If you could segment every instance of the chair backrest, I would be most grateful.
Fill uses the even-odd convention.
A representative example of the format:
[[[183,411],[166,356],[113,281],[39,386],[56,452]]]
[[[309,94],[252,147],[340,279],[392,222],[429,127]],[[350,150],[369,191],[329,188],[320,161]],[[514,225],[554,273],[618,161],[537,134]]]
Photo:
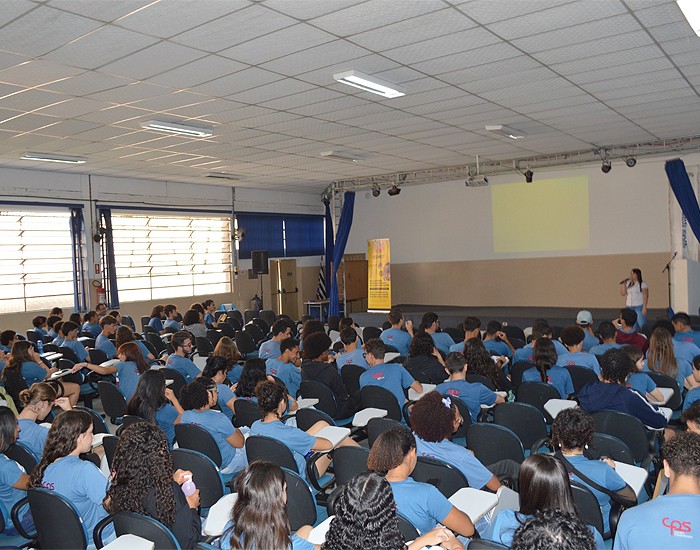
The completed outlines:
[[[256,344],[258,344],[264,340],[266,335],[261,328],[252,321],[243,327],[243,331],[247,333],[252,337]]]
[[[362,340],[365,344],[369,340],[375,338],[379,338],[381,334],[382,330],[378,327],[370,326],[365,326],[362,332]]]
[[[682,406],[681,390],[678,385],[675,379],[663,373],[651,371],[647,373],[653,380],[657,387],[669,388],[673,390],[673,395],[664,406],[673,410],[680,410]]]
[[[452,435],[452,439],[459,438],[466,438],[467,436],[468,429],[471,424],[471,414],[466,404],[460,399],[451,399],[452,403],[454,403],[458,410],[463,420],[462,424],[458,428]]]
[[[201,337],[195,337],[195,341],[196,347],[197,352],[200,357],[207,357],[213,353],[214,347],[212,343],[209,339]]]
[[[448,334],[452,338],[455,343],[464,342],[465,333],[463,329],[462,330],[456,327],[447,327],[442,329],[442,331]]]
[[[187,383],[183,375],[178,371],[174,369],[168,368],[164,368],[159,370],[162,373],[166,380],[173,380],[173,383],[168,386],[172,390],[176,396],[180,396],[180,391]]]
[[[239,330],[235,334],[234,339],[237,347],[239,351],[242,355],[246,355],[256,350],[256,345],[255,341],[253,337],[250,333]]]
[[[34,329],[30,329],[26,331],[27,340],[33,344],[36,344],[41,338],[41,337],[38,332],[37,333]],[[43,341],[42,339],[42,343],[43,345]]]
[[[122,424],[117,428],[116,433],[117,436],[120,436],[124,429],[138,422],[146,422],[145,419],[136,415],[127,415],[122,416]]]
[[[520,340],[525,343],[526,337],[522,328],[516,325],[509,324],[502,327],[503,332],[507,335],[508,339],[512,341],[513,338]]]
[[[195,484],[200,491],[200,504],[202,508],[208,508],[212,506],[224,495],[225,489],[223,480],[219,471],[216,465],[208,456],[195,450],[190,449],[178,448],[171,452],[175,469],[179,469],[191,471],[193,475],[193,480]]]
[[[517,402],[530,404],[538,409],[549,425],[554,420],[551,416],[545,409],[544,405],[551,399],[561,399],[559,392],[555,387],[543,382],[522,382],[517,390],[516,399]]]
[[[467,373],[465,377],[466,381],[470,383],[480,383],[485,386],[492,391],[496,391],[498,389],[490,379],[485,376],[476,374],[471,374]]]
[[[33,520],[37,530],[37,534],[40,547],[61,550],[85,549],[89,540],[82,521],[74,505],[67,499],[56,492],[40,488],[32,488],[27,491],[28,500]]]
[[[250,427],[256,421],[262,419],[262,413],[257,403],[243,398],[239,398],[234,401],[234,426],[239,428],[245,426]]]
[[[225,323],[232,327],[234,331],[241,331],[243,328],[243,324],[242,319],[240,319],[236,316],[234,316],[228,315]]]
[[[587,449],[584,450],[584,454],[587,458],[596,460],[602,457],[609,457],[616,461],[622,462],[627,464],[634,465],[634,459],[628,446],[618,438],[607,434],[595,432],[592,437]]]
[[[574,394],[577,395],[582,388],[589,383],[593,383],[598,381],[598,377],[592,369],[583,366],[575,365],[568,365],[566,368],[571,376],[574,388]]]
[[[396,426],[402,426],[400,421],[388,418],[371,418],[367,424],[368,442],[370,449],[380,434]]]
[[[260,460],[272,462],[283,468],[286,468],[296,473],[303,474],[303,472],[298,472],[298,468],[291,450],[280,441],[264,436],[257,435],[247,437],[245,448],[247,459],[249,464],[256,460]]]
[[[472,539],[469,545],[469,550],[490,550],[507,549],[508,547],[499,543],[491,541],[484,539]]]
[[[128,315],[123,315],[121,316],[122,320],[122,325],[127,326],[133,330],[131,331],[135,331],[136,329],[135,323],[132,317]]]
[[[27,474],[31,474],[31,473],[38,463],[41,457],[36,456],[32,451],[20,442],[16,442],[3,452],[7,457],[21,465],[25,470]]]
[[[123,416],[126,412],[126,400],[124,396],[117,387],[116,385],[106,381],[98,381],[97,384],[100,397],[105,413],[111,418],[118,418]]]
[[[145,331],[145,327],[147,327],[150,321],[150,317],[148,316],[141,316],[140,320],[141,326],[141,331],[143,332]]]
[[[506,427],[494,424],[477,423],[471,425],[468,431],[467,438],[467,446],[484,465],[487,466],[504,459],[512,459],[521,464],[524,459],[524,453],[523,446],[517,435]]]
[[[370,407],[387,410],[387,417],[394,420],[401,421],[402,417],[401,408],[394,395],[388,390],[380,386],[369,385],[361,389],[361,408],[370,408]]]
[[[107,424],[102,416],[98,412],[91,408],[83,406],[79,406],[75,405],[74,409],[79,409],[89,413],[92,419],[93,427],[93,434],[110,434],[111,432]]]
[[[650,443],[645,429],[640,420],[635,417],[628,414],[616,411],[609,411],[600,411],[592,415],[596,427],[596,431],[616,437],[626,444],[629,448],[635,463],[640,463],[650,452]]]
[[[420,536],[419,532],[416,528],[407,518],[402,515],[397,513],[398,521],[399,525],[399,529],[402,535],[406,541],[414,540]]]
[[[243,314],[243,318],[246,324],[252,321],[257,315],[258,314],[258,310],[254,309],[245,309]]]
[[[252,320],[252,323],[258,326],[265,335],[267,335],[270,331],[270,326],[264,319],[257,317]]]
[[[296,425],[300,430],[306,431],[319,421],[325,421],[331,426],[335,426],[335,421],[327,414],[322,411],[315,408],[306,408],[302,409],[298,409],[296,413]]]
[[[498,425],[506,427],[516,434],[525,448],[530,449],[537,441],[548,438],[546,423],[543,416],[537,408],[527,403],[517,402],[509,402],[497,405],[494,410],[494,423]],[[518,389],[520,390],[525,384]]]
[[[156,332],[145,332],[144,334],[146,342],[152,345],[155,350],[154,356],[158,357],[160,353],[166,350],[166,346],[159,334]]]
[[[457,491],[462,488],[469,487],[468,481],[464,475],[460,470],[453,466],[440,460],[428,457],[418,456],[416,466],[410,477],[416,481],[428,483],[436,487],[446,498],[450,498]]]
[[[349,482],[354,476],[363,472],[367,471],[367,464],[369,453],[369,449],[364,447],[344,446],[346,447],[338,447],[334,452],[333,461],[336,484],[339,486]]]
[[[310,488],[304,479],[294,471],[283,467],[287,488],[287,514],[289,519],[291,531],[295,531],[305,525],[315,525],[317,517],[316,503]]]
[[[73,349],[65,346],[59,346],[59,353],[63,354],[63,358],[71,361],[78,364],[79,360]]]
[[[132,512],[119,512],[111,517],[115,532],[117,536],[128,534],[136,535],[153,543],[156,550],[180,550],[180,545],[172,532],[163,524],[153,518]],[[102,542],[100,535],[99,541],[95,540],[97,545]]]
[[[92,348],[88,350],[89,359],[89,363],[99,365],[113,358],[107,356],[105,352],[96,348]]]
[[[268,332],[276,320],[277,317],[274,311],[270,309],[264,309],[259,312],[259,318],[267,323],[268,327]]]
[[[147,325],[143,327],[142,332],[144,336],[150,333],[152,334],[159,335],[159,331],[154,328],[147,324]]]
[[[585,523],[594,527],[603,537],[604,533],[604,527],[601,509],[598,500],[588,487],[576,482],[571,482],[571,486],[575,504],[581,519]]]
[[[234,339],[235,333],[230,325],[223,323],[221,326],[226,326],[230,330],[230,334],[224,334],[224,329],[207,329],[207,338],[215,348],[220,339],[224,336],[228,336]]]
[[[312,380],[302,380],[299,390],[299,395],[303,398],[315,398],[320,401],[314,407],[324,412],[333,418],[336,417],[338,410],[334,394],[330,388],[321,382]]]
[[[341,377],[350,395],[356,395],[360,390],[359,377],[366,371],[363,367],[353,364],[347,364],[342,367],[341,373]]]
[[[22,410],[23,406],[19,398],[19,393],[23,390],[28,388],[25,380],[20,371],[21,370],[16,369],[7,368],[3,370],[4,380],[4,385],[7,392],[12,398],[18,411]]]
[[[524,371],[536,366],[534,364],[527,361],[518,361],[512,365],[511,370],[511,386],[515,392],[522,381],[522,375]]]
[[[113,460],[115,455],[116,449],[119,439],[117,436],[110,435],[103,437],[102,443],[104,450],[108,466],[111,470]]]
[[[181,423],[175,425],[176,440],[179,448],[189,449],[197,451],[205,455],[211,459],[217,467],[221,468],[222,460],[220,451],[212,435],[202,427],[192,424]]]

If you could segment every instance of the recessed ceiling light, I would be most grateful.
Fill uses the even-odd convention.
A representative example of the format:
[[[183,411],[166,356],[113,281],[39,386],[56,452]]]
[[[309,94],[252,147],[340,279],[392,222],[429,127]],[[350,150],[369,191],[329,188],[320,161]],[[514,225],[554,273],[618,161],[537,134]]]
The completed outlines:
[[[494,132],[514,140],[520,139],[524,138],[524,132],[515,129],[506,125],[486,125],[485,128],[488,131]]]
[[[678,5],[691,26],[696,35],[700,36],[700,3],[696,0],[677,0]]]
[[[334,74],[333,77],[336,81],[379,95],[388,98],[394,98],[406,95],[406,90],[400,86],[390,83],[369,75],[354,70],[350,70]]]
[[[88,160],[84,157],[79,157],[60,155],[45,153],[27,152],[20,156],[21,160],[39,161],[48,162],[72,164],[84,164]]]
[[[340,151],[325,151],[320,153],[320,156],[325,159],[342,161],[347,162],[360,162],[364,160],[361,156],[355,155],[351,153],[347,153]]]
[[[209,127],[204,127],[164,121],[152,120],[141,123],[141,128],[194,137],[208,137],[213,135],[213,129]]]

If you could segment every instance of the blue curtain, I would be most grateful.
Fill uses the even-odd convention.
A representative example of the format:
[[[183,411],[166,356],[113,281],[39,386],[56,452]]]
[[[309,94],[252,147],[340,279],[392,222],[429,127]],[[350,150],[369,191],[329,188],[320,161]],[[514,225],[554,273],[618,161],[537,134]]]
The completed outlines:
[[[331,266],[333,257],[334,245],[334,228],[331,213],[330,201],[325,204],[325,252],[324,257],[325,269],[324,276],[326,284],[326,288],[330,289],[331,273]]]
[[[283,214],[285,226],[285,257],[296,257],[322,255],[324,250],[324,231],[323,229],[324,217],[315,215],[303,215]]]
[[[337,284],[337,273],[339,265],[342,260],[349,235],[352,225],[354,206],[355,192],[345,192],[344,197],[344,202],[333,251],[333,268],[330,280],[330,293],[329,316],[335,316],[339,315],[339,298]]]
[[[105,289],[108,308],[115,309],[120,307],[118,292],[116,268],[113,235],[113,230],[111,218],[111,210],[107,208],[99,208],[99,214],[101,221],[101,226],[104,230],[102,245],[102,263],[103,285]]]
[[[684,164],[681,159],[673,159],[665,163],[665,170],[675,196],[696,238],[700,241],[700,207]]]
[[[71,218],[70,223],[72,246],[73,279],[74,287],[74,312],[87,312],[87,298],[83,249],[84,221],[83,212],[82,208],[70,208]]]
[[[236,213],[239,231],[244,230],[245,234],[239,245],[239,259],[250,259],[252,250],[267,250],[269,258],[284,258],[283,216],[276,214],[246,213]]]

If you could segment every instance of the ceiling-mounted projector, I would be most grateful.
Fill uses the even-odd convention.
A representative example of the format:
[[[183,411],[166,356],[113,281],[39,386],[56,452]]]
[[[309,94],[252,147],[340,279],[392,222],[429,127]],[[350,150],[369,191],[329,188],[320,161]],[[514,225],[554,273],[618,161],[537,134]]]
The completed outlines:
[[[488,185],[488,180],[487,176],[483,175],[478,175],[474,176],[469,176],[465,182],[465,186],[470,187],[479,187]]]

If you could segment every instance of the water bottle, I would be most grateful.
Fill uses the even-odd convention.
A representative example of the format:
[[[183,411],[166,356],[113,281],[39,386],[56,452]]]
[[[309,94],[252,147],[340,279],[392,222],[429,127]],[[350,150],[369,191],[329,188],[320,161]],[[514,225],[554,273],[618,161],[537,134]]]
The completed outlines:
[[[36,343],[38,352],[41,356],[44,352],[44,349],[43,342],[41,338],[39,338]]]
[[[192,475],[187,475],[185,481],[182,485],[181,488],[183,492],[186,496],[191,496],[195,494],[196,490],[196,486],[192,479]]]

